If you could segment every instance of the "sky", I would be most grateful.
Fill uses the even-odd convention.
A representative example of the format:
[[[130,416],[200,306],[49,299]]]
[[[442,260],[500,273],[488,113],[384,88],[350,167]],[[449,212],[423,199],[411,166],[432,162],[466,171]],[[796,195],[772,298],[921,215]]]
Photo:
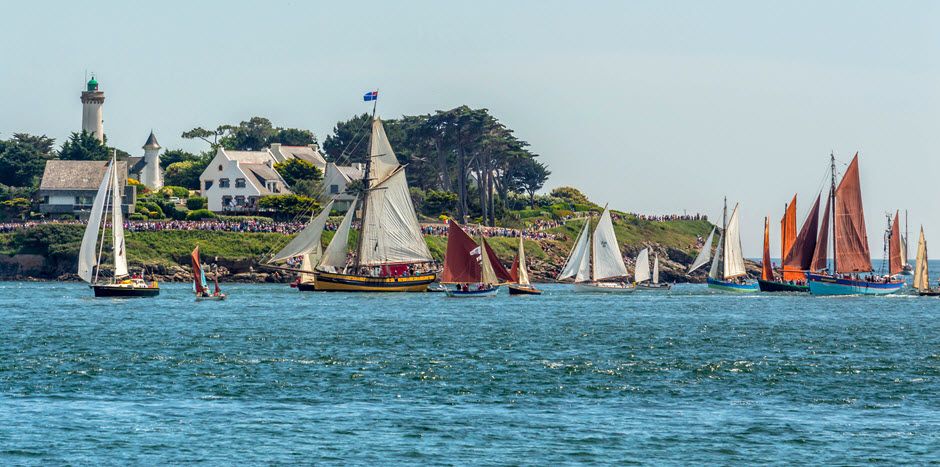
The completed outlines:
[[[93,71],[106,95],[104,118],[109,143],[137,155],[152,128],[163,147],[202,150],[205,145],[179,137],[183,131],[266,116],[277,126],[310,128],[323,140],[337,121],[370,109],[360,98],[366,90],[380,89],[379,113],[387,118],[431,112],[464,104],[488,109],[528,143],[553,172],[546,189],[569,184],[581,188],[595,201],[625,211],[654,214],[700,212],[720,220],[723,197],[740,204],[745,255],[760,255],[764,215],[777,227],[785,204],[797,192],[799,222],[824,184],[831,150],[843,168],[858,150],[872,256],[881,257],[885,212],[909,209],[912,232],[922,223],[928,236],[940,239],[940,213],[933,193],[940,167],[940,1],[485,1],[463,2],[405,1],[125,2],[102,0],[93,2],[13,2],[4,5],[0,42],[0,87],[6,90],[0,110],[0,139],[17,132],[45,134],[60,142],[81,126],[80,90]],[[772,251],[779,251],[779,229],[772,228]]]

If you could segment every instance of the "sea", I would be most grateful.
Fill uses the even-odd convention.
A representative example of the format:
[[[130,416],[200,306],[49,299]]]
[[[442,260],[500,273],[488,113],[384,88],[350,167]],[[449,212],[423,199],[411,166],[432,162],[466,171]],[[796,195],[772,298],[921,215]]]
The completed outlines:
[[[923,464],[940,463],[940,299],[911,296],[827,298],[795,295],[727,295],[712,293],[702,285],[677,285],[671,293],[638,293],[627,296],[575,294],[565,285],[545,285],[541,297],[510,297],[503,289],[495,299],[448,299],[442,294],[392,294],[302,293],[283,285],[225,285],[227,302],[194,302],[190,285],[166,284],[155,299],[96,299],[83,283],[0,283],[0,465],[324,464],[377,465],[754,464]]]

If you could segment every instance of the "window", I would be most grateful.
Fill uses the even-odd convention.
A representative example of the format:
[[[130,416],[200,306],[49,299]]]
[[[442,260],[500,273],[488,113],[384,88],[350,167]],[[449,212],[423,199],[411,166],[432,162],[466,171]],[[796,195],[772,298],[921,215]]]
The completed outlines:
[[[213,183],[213,180],[206,180],[204,183],[204,190],[208,190],[212,187]]]
[[[339,185],[335,184],[331,184],[333,185],[330,185],[330,193],[333,194],[339,194]]]
[[[93,197],[91,196],[76,196],[75,199],[75,204],[78,205],[89,205],[93,204]]]
[[[43,196],[42,199],[42,203],[44,204],[48,204],[49,202],[49,196]]]
[[[230,186],[230,180],[227,178],[223,178],[219,179],[219,187],[222,188],[229,188]]]
[[[235,198],[235,202],[236,206],[244,206],[245,204],[245,197],[243,196],[236,196]]]
[[[223,208],[231,207],[233,205],[232,198],[231,196],[223,196],[222,199],[222,204]]]
[[[267,181],[266,184],[266,188],[270,191],[274,193],[278,193],[280,192],[279,185],[277,181]]]
[[[220,164],[218,167],[218,171],[223,171],[223,165]]]
[[[238,188],[245,188],[246,184],[246,180],[243,178],[236,178],[235,183],[235,187]]]

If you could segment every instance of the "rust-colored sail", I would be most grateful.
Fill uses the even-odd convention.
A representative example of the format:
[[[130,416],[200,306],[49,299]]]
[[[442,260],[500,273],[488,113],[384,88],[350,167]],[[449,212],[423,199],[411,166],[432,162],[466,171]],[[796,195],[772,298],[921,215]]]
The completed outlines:
[[[488,256],[489,260],[498,279],[503,282],[515,282],[512,275],[503,265],[484,237],[482,241],[483,246]]]
[[[903,270],[903,265],[901,255],[901,240],[898,211],[896,214],[892,224],[889,242],[889,274],[894,275],[898,274]]]
[[[444,262],[444,266],[441,276],[441,283],[475,283],[481,281],[481,267],[479,262],[472,253],[478,248],[476,242],[456,223],[451,219],[448,223],[448,239]]]
[[[513,262],[510,269],[509,273],[511,277],[511,282],[515,283],[519,283],[519,273],[518,275],[519,267],[519,258],[518,253],[514,258]]]
[[[764,239],[763,248],[762,266],[761,279],[767,281],[772,281],[774,277],[773,274],[772,265],[770,256],[769,235],[769,218],[765,217]]]
[[[797,215],[797,196],[795,195],[786,208],[784,216],[781,220],[781,259],[786,258],[790,253],[797,237],[796,219]],[[784,281],[798,280],[803,279],[804,275],[803,271],[789,268],[784,264],[782,267]]]
[[[831,197],[827,197],[827,201],[824,212],[823,218],[818,231],[818,235],[809,270],[816,272],[827,268],[827,264],[829,227],[831,207],[830,203]]]
[[[195,292],[200,293],[200,294],[206,292],[206,290],[203,286],[202,281],[202,270],[201,265],[199,259],[199,249],[198,244],[193,251],[191,255],[192,269],[194,284]]]
[[[783,266],[785,273],[785,277],[788,271],[800,271],[800,275],[795,280],[800,280],[804,278],[803,272],[812,269],[814,253],[817,247],[817,230],[819,219],[819,209],[820,195],[817,199],[804,220],[803,225],[792,247],[787,255],[783,260]],[[827,208],[827,220],[828,218],[828,206]]]
[[[836,191],[835,198],[835,216],[833,220],[835,228],[834,249],[837,272],[844,273],[872,271],[871,261],[863,210],[858,163],[858,154],[856,153]]]

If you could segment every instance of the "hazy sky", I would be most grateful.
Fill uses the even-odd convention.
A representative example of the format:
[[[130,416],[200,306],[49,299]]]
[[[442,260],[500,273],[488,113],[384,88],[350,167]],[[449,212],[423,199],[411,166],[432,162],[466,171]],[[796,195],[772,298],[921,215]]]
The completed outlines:
[[[165,148],[203,149],[201,144],[179,138],[181,131],[266,116],[276,125],[311,128],[322,140],[336,121],[369,109],[360,99],[364,91],[380,87],[379,113],[390,118],[465,105],[488,108],[540,154],[554,172],[548,186],[576,185],[593,199],[623,210],[648,213],[703,212],[718,218],[723,196],[742,203],[745,254],[759,256],[763,217],[769,214],[776,226],[784,204],[798,191],[800,223],[821,185],[831,149],[843,163],[859,150],[872,255],[880,258],[885,211],[910,208],[912,231],[923,222],[929,238],[940,243],[940,214],[936,193],[940,139],[940,3],[892,1],[684,2],[651,1],[295,2],[123,2],[99,0],[92,2],[12,2],[4,4],[0,43],[0,86],[6,90],[0,115],[0,138],[18,132],[48,134],[59,142],[81,126],[80,95],[87,71],[94,71],[106,96],[104,116],[109,143],[137,154],[152,127]],[[773,229],[773,251],[778,251],[779,231]]]

